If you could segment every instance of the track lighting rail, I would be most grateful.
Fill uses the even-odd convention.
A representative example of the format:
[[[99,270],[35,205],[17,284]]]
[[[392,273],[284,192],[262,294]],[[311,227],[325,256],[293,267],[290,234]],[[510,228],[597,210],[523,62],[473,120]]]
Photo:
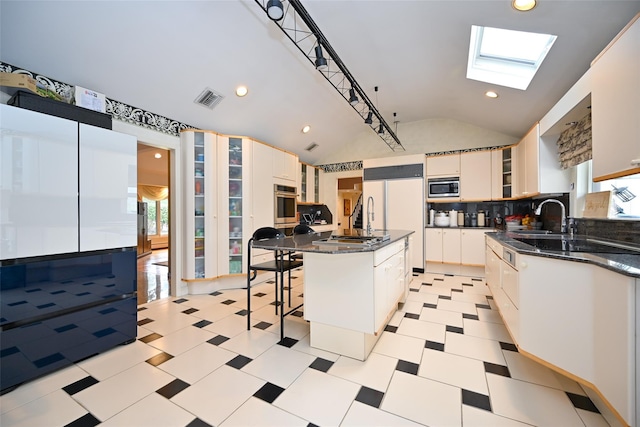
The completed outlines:
[[[360,116],[364,121],[389,147],[393,151],[406,151],[393,130],[387,123],[325,37],[299,0],[255,0],[273,21],[307,58],[325,78],[341,95],[345,100]],[[326,60],[326,64],[320,59],[320,55]],[[272,15],[275,6],[277,13]]]

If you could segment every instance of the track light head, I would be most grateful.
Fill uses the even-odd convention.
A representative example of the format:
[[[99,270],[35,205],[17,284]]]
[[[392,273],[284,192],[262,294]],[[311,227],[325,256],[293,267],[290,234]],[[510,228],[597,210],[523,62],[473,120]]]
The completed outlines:
[[[278,21],[282,19],[284,15],[284,12],[282,2],[279,0],[269,0],[267,3],[267,13],[269,18],[275,21]]]
[[[382,124],[382,122],[379,126],[378,133],[379,134],[381,135],[384,134],[384,128]]]
[[[349,91],[350,98],[349,99],[350,104],[353,106],[357,105],[359,102],[359,100],[355,93],[355,91],[352,87]]]
[[[373,123],[372,118],[372,113],[373,112],[369,111],[367,117],[364,122],[366,124],[371,125]]]
[[[327,69],[327,61],[324,57],[322,51],[321,45],[317,45],[315,48],[315,57],[316,55],[315,63],[316,69],[321,70],[321,71]]]

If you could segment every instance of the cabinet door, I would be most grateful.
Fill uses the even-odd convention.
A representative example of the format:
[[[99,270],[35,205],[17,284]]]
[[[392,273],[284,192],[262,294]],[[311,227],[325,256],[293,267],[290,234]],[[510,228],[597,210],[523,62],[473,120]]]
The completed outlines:
[[[78,123],[7,105],[0,105],[1,128],[0,137],[0,250],[0,259],[10,259],[78,251],[78,164],[77,141]]]
[[[251,200],[252,204],[251,219],[252,221],[250,233],[252,234],[256,229],[267,226],[273,227],[274,223],[274,198],[273,171],[272,156],[275,150],[264,144],[253,140],[252,145],[251,167],[252,183]]]
[[[460,154],[451,154],[453,155],[432,156],[426,158],[426,168],[427,176],[459,176],[460,172]]]
[[[438,228],[425,228],[425,255],[426,261],[435,262],[442,262],[443,258],[442,231],[442,229]]]
[[[520,320],[518,308],[518,288],[518,272],[502,260],[501,277],[503,297],[499,299],[499,310],[512,337],[516,343],[520,343]]]
[[[80,251],[85,251],[136,246],[137,240],[137,139],[132,136],[80,123],[79,132],[80,137],[79,152],[79,171]]]
[[[488,244],[485,247],[485,254],[486,252],[485,261],[485,280],[491,291],[494,296],[496,295],[497,291],[501,289],[500,272],[501,268],[501,260],[499,256],[494,252]]]
[[[485,231],[480,229],[479,230],[469,229],[461,229],[461,263],[463,264],[483,266],[485,262]]]
[[[640,173],[640,126],[638,118],[640,117],[640,77],[640,24],[640,19],[638,19],[607,47],[603,54],[592,63],[591,70],[592,91],[591,95],[592,109],[592,132],[593,172],[594,182],[632,174]]]
[[[461,201],[486,201],[491,199],[491,188],[492,165],[491,150],[465,153],[460,154],[460,189]]]
[[[491,150],[491,200],[498,200],[503,198],[503,191],[502,193],[503,185],[503,172],[502,161],[503,149]]]
[[[461,252],[460,229],[443,229],[442,234],[442,262],[446,263],[459,264],[461,261]]]
[[[525,137],[523,143],[524,143],[525,171],[523,196],[528,197],[539,193],[539,169],[540,165],[539,160],[539,126],[537,123],[528,133]]]
[[[280,149],[274,149],[272,157],[273,163],[273,177],[279,178],[295,182],[297,179],[298,160],[296,156]]]

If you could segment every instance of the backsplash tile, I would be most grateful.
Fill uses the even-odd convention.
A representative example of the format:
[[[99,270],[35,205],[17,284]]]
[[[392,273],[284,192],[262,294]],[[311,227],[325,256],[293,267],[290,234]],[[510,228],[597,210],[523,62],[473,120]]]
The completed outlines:
[[[640,221],[601,219],[576,218],[578,234],[609,239],[633,244],[640,245]]]

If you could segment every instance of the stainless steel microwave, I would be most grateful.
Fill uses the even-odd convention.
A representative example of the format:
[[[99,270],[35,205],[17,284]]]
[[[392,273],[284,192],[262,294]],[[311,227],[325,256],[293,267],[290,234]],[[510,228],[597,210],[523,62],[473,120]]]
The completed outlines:
[[[429,178],[427,182],[428,182],[428,198],[435,198],[456,197],[460,197],[460,181],[459,177],[449,177],[445,178]]]

